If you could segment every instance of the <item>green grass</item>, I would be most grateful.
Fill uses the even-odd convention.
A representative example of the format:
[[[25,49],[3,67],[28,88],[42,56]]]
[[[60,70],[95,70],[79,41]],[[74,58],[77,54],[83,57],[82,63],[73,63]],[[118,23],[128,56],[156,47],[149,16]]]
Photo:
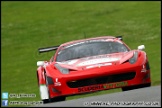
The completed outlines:
[[[129,2],[117,1],[113,2],[113,1],[92,2],[92,1],[87,2],[83,1],[55,2],[57,1],[49,2],[45,2],[18,1],[20,2],[3,1],[1,7],[1,60],[1,86],[2,92],[17,93],[35,93],[37,98],[32,98],[8,99],[11,100],[18,100],[25,101],[40,100],[39,94],[39,90],[37,85],[36,72],[37,67],[35,63],[39,60],[49,60],[53,53],[51,52],[44,54],[39,55],[37,51],[38,48],[43,47],[56,45],[73,40],[80,39],[84,38],[84,32],[86,33],[86,37],[94,37],[108,35],[114,35],[112,36],[122,35],[126,44],[132,49],[136,49],[138,45],[145,44],[147,54],[150,62],[151,70],[152,85],[161,85],[161,50],[160,52],[161,32],[160,19],[161,15],[160,9],[161,3],[157,1],[150,2],[146,1],[141,2],[139,1],[133,1]],[[90,94],[82,95],[71,96],[67,97],[67,100],[89,96],[96,95],[104,94],[121,91],[119,88],[114,90],[110,90],[102,91]]]

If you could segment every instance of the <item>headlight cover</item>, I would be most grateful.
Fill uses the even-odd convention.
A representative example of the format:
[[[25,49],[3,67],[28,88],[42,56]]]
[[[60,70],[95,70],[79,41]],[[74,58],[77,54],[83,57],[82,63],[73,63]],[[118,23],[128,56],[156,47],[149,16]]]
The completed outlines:
[[[138,53],[139,52],[135,51],[133,57],[129,59],[129,63],[132,64],[133,64],[137,61]]]
[[[61,67],[59,64],[55,64],[55,66],[61,73],[65,74],[69,74],[69,69]]]

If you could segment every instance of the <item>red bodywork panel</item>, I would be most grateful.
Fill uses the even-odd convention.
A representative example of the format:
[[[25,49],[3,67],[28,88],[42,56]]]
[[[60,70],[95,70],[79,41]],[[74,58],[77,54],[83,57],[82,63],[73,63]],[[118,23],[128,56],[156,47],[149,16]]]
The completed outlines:
[[[50,95],[50,99],[51,98],[59,96],[67,96],[71,95],[84,93],[115,88],[120,88],[128,86],[138,85],[147,83],[151,83],[150,73],[150,69],[147,68],[147,66],[148,60],[145,52],[140,50],[131,50],[127,52],[116,53],[101,55],[72,60],[64,62],[55,62],[56,56],[58,55],[54,55],[54,60],[49,62],[45,62],[45,65],[42,67],[38,67],[37,71],[38,77],[38,83],[41,84],[46,84],[45,77],[44,78],[44,73],[45,71],[46,75],[52,79],[53,83],[48,85]],[[69,69],[69,73],[68,74],[64,74],[57,69],[55,65],[56,63],[62,67]],[[137,61],[133,64],[130,64],[128,60],[133,57],[135,51],[139,52],[138,53],[138,57]],[[78,41],[74,41],[72,42],[66,43],[61,45],[60,48],[65,45],[67,45],[72,43],[79,42]],[[110,39],[114,37],[109,37]],[[79,41],[83,41],[84,40],[79,40]],[[108,77],[108,79],[105,78]],[[118,41],[120,40],[115,40]],[[56,53],[57,54],[57,50]]]

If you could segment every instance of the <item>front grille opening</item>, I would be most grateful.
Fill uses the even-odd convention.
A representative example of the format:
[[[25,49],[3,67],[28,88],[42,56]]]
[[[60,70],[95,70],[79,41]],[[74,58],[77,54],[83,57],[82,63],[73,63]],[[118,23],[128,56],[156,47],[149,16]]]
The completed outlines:
[[[130,80],[134,78],[136,73],[134,72],[127,72],[129,73],[124,73],[112,75],[105,76],[94,78],[80,79],[82,80],[71,81],[67,82],[68,87],[72,88],[76,88],[80,87],[93,85],[98,84],[110,83],[123,81],[126,80]]]

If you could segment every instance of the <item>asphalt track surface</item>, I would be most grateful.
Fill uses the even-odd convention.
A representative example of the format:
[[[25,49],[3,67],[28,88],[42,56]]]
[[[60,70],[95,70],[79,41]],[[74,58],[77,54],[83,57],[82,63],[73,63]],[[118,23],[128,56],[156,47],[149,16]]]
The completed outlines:
[[[50,103],[38,106],[36,107],[161,107],[161,85],[157,86],[153,86],[144,88],[137,89],[121,92],[109,94],[100,95],[89,97],[77,99],[65,101],[60,102]]]

